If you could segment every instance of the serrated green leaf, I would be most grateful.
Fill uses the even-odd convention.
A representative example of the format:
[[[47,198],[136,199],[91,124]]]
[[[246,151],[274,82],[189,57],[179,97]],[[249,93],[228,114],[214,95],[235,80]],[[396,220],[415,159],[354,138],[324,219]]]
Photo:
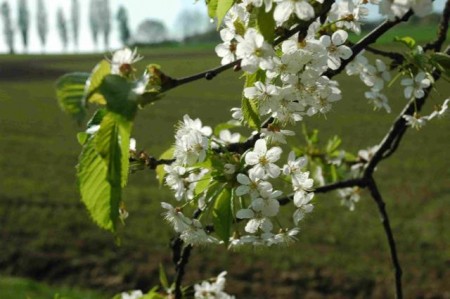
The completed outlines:
[[[407,36],[405,37],[396,37],[395,36],[394,41],[402,43],[408,47],[408,48],[413,49],[415,48],[416,42],[412,37]]]
[[[95,67],[91,73],[88,80],[86,81],[85,90],[86,97],[85,102],[96,103],[102,105],[106,105],[106,101],[102,94],[98,93],[98,89],[100,86],[104,78],[111,73],[110,63],[105,59],[98,63]]]
[[[113,185],[125,186],[127,182],[129,170],[129,143],[132,126],[132,123],[119,115],[109,112],[104,116],[100,126],[100,128],[95,136],[95,144],[97,152],[98,152],[108,166],[108,181]]]
[[[270,43],[274,42],[275,35],[275,31],[276,25],[275,21],[273,17],[273,10],[268,12],[265,11],[265,7],[260,7],[257,11],[257,26],[260,32],[263,36],[266,41]]]
[[[100,93],[103,95],[106,100],[108,110],[116,113],[124,117],[129,120],[132,120],[135,116],[138,107],[136,99],[136,95],[132,93],[133,84],[129,82],[124,78],[120,76],[116,75],[108,75],[103,78],[102,82],[99,88]]]
[[[217,28],[219,28],[221,24],[223,19],[229,10],[234,4],[236,0],[218,0],[216,12],[217,22]]]
[[[232,210],[232,191],[228,188],[223,188],[215,200],[213,212],[213,219],[214,229],[219,238],[224,242],[227,247],[229,240],[231,235],[232,229],[231,231],[233,221]]]
[[[86,114],[84,96],[84,90],[86,81],[90,75],[88,73],[78,72],[67,74],[59,78],[56,84],[56,93],[59,105],[64,112],[70,115],[80,124],[84,118]]]
[[[244,119],[250,127],[259,131],[261,125],[261,121],[259,116],[259,112],[256,100],[251,100],[243,96],[241,106]],[[265,75],[263,71],[259,70],[252,74],[245,74],[246,79],[244,87],[250,87],[254,86],[255,82],[260,81],[265,81]]]
[[[165,174],[164,165],[158,165],[155,170],[158,181],[160,186],[164,185],[163,184]],[[159,159],[171,159],[173,158],[174,150],[175,150],[174,146],[171,146],[170,148],[166,150],[163,154],[160,155]]]
[[[94,138],[90,138],[88,142],[84,146],[79,159],[79,163],[77,167],[77,174],[79,187],[82,201],[87,208],[94,222],[103,229],[114,231],[119,214],[119,206],[121,194],[120,184],[113,185],[109,182],[108,177],[109,167],[98,153],[95,148]]]
[[[242,100],[242,104],[241,106],[244,119],[248,124],[250,127],[254,129],[259,131],[261,125],[261,121],[258,113],[258,109],[257,104],[255,100],[251,100],[247,98],[243,97]]]

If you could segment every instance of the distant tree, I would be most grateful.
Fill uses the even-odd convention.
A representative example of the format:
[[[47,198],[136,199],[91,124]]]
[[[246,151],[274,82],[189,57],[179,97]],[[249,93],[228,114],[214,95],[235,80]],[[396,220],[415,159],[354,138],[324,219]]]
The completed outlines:
[[[90,3],[89,21],[91,30],[92,38],[96,47],[98,46],[98,35],[100,28],[100,1],[102,0],[91,0]]]
[[[21,36],[24,49],[24,51],[26,51],[28,47],[28,40],[29,20],[29,12],[27,2],[27,0],[19,0],[18,7],[18,24]]]
[[[141,44],[150,44],[159,43],[168,39],[168,31],[164,23],[158,20],[147,19],[140,23],[136,32],[133,38],[133,42]]]
[[[63,45],[65,51],[67,49],[68,41],[68,31],[66,17],[65,19],[64,13],[61,7],[59,7],[57,13],[57,24],[60,38]]]
[[[38,33],[42,48],[43,49],[45,48],[48,31],[48,21],[46,8],[43,0],[38,0],[37,7],[37,27]]]
[[[120,6],[116,18],[118,20],[119,24],[119,28],[120,38],[123,45],[127,45],[129,41],[130,37],[130,32],[128,24],[128,14],[126,9],[124,6]]]
[[[99,11],[100,27],[100,31],[103,35],[104,41],[104,45],[106,49],[109,48],[109,37],[111,30],[111,13],[109,4],[109,0],[99,0],[100,2],[99,8],[100,7]]]
[[[210,29],[215,27],[209,21],[209,17],[205,14],[201,13],[200,11],[189,9],[184,9],[178,14],[176,26],[177,30],[182,39],[192,36],[204,33]]]
[[[4,1],[1,7],[1,12],[3,20],[3,29],[5,41],[8,46],[10,54],[14,54],[14,30],[12,25],[10,8],[8,2]]]
[[[79,32],[79,25],[80,15],[79,4],[78,0],[72,0],[71,13],[72,35],[74,44],[76,48],[78,48]]]

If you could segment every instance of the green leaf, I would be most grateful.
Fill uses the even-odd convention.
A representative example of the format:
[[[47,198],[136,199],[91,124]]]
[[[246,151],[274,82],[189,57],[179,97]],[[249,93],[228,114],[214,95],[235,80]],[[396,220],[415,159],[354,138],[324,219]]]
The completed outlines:
[[[415,45],[416,45],[416,41],[412,38],[408,36],[404,37],[396,37],[395,36],[394,41],[402,43],[408,47],[408,48],[413,49],[414,49]]]
[[[225,244],[227,246],[231,235],[231,231],[233,221],[232,212],[232,191],[228,188],[223,188],[219,194],[215,201],[213,212],[213,220],[214,228],[216,233],[219,237]]]
[[[156,168],[156,175],[160,186],[164,185],[163,184],[165,174],[164,165],[158,165]],[[164,152],[159,158],[160,159],[171,159],[173,158],[174,150],[175,150],[174,146],[172,146]]]
[[[114,231],[119,217],[119,207],[121,200],[121,193],[122,189],[126,184],[128,175],[129,141],[132,124],[119,115],[100,109],[90,121],[88,126],[92,126],[100,123],[100,128],[94,135],[89,136],[83,147],[77,168],[77,174],[80,192],[82,199],[95,223],[107,230]]]
[[[335,135],[329,140],[328,141],[326,148],[326,152],[329,154],[331,154],[336,150],[338,149],[342,142],[342,141],[339,137]]]
[[[159,265],[159,279],[161,284],[164,289],[169,289],[169,285],[166,273],[164,268],[161,262]]]
[[[431,54],[431,57],[432,61],[433,61],[441,66],[441,70],[445,75],[450,77],[450,55],[440,52],[435,53]]]
[[[103,80],[99,88],[100,93],[103,95],[106,100],[108,110],[112,111],[124,117],[129,120],[132,120],[135,116],[138,107],[137,102],[136,95],[132,92],[133,84],[129,82],[124,78],[120,76],[116,75],[107,75]]]
[[[262,7],[258,8],[257,16],[257,20],[258,28],[260,32],[263,36],[266,41],[270,43],[274,42],[275,35],[275,31],[276,25],[275,21],[273,17],[273,8],[271,11],[267,12],[265,11],[265,7]]]
[[[106,105],[106,100],[98,91],[99,88],[104,78],[111,73],[110,63],[105,59],[98,63],[91,73],[90,78],[86,81],[85,90],[86,98],[86,102],[95,103],[102,105]]]
[[[198,181],[194,190],[194,194],[197,195],[198,195],[204,192],[210,185],[212,181],[211,180],[211,175],[209,171],[207,174],[206,174]]]
[[[127,182],[129,170],[129,143],[132,126],[132,123],[119,115],[109,112],[103,118],[99,130],[95,136],[95,144],[97,152],[98,152],[108,166],[108,181],[113,185],[125,186]]]
[[[208,14],[210,18],[212,18],[216,17],[216,13],[218,5],[219,0],[207,0]]]
[[[241,106],[244,119],[250,127],[259,131],[261,125],[261,121],[259,116],[259,112],[257,104],[257,101],[248,99],[243,96]],[[254,86],[255,82],[260,81],[265,81],[265,75],[263,71],[259,70],[252,74],[245,74],[246,80],[244,87],[250,87]]]
[[[89,76],[89,73],[76,72],[67,74],[59,78],[56,84],[56,93],[59,105],[64,112],[70,115],[80,124],[83,120],[86,114],[84,96],[85,83]]]
[[[87,141],[89,137],[89,134],[85,132],[81,132],[77,133],[77,139],[79,143],[79,144],[83,146]]]
[[[217,8],[216,10],[217,24],[217,28],[219,28],[221,24],[223,19],[229,10],[234,4],[236,0],[218,0]]]
[[[109,173],[108,165],[105,163],[103,158],[97,153],[95,146],[94,138],[90,138],[88,142],[84,146],[78,162],[77,171],[78,182],[82,200],[89,212],[94,222],[103,229],[114,231],[119,214],[119,206],[121,194],[120,184],[113,185],[108,179]]]

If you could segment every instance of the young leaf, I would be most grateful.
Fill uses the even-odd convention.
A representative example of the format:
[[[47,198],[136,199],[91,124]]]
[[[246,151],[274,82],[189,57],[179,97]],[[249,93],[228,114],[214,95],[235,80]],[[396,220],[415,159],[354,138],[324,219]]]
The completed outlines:
[[[108,110],[116,113],[124,117],[129,120],[133,119],[136,113],[138,105],[136,99],[132,97],[135,96],[132,92],[133,85],[124,78],[120,76],[116,75],[107,75],[103,80],[99,88],[100,93],[103,95],[106,100]]]
[[[416,41],[412,38],[408,36],[404,37],[396,37],[395,36],[394,41],[402,43],[408,47],[408,48],[413,49],[414,49],[415,45],[416,45]]]
[[[160,262],[159,267],[159,279],[161,284],[164,289],[169,289],[169,285],[166,273],[164,268],[162,264]]]
[[[131,122],[126,120],[119,115],[109,112],[103,118],[98,132],[95,136],[95,144],[97,152],[98,152],[108,166],[108,181],[115,186],[117,184],[123,188],[127,182],[129,170],[129,143],[132,126]]]
[[[218,0],[216,12],[217,22],[217,28],[219,28],[221,24],[223,19],[231,7],[232,7],[236,0]]]
[[[106,105],[106,101],[102,95],[98,93],[98,89],[102,82],[105,77],[110,74],[111,70],[110,63],[105,59],[98,63],[91,73],[90,78],[86,81],[85,90],[86,97],[85,102],[96,103],[102,105]]]
[[[248,123],[250,127],[254,129],[259,130],[261,125],[261,122],[258,111],[258,107],[256,101],[248,99],[243,96],[241,106],[244,119]],[[246,74],[245,87],[252,87],[256,81],[264,81],[265,75],[263,71],[259,70],[253,74]]]
[[[160,186],[164,185],[163,184],[165,174],[164,165],[158,165],[156,168],[156,175]],[[171,159],[173,158],[174,150],[175,150],[174,146],[172,146],[164,152],[159,158],[160,159]]]
[[[233,219],[232,214],[232,191],[228,188],[223,188],[215,200],[213,212],[213,222],[215,231],[219,238],[224,241],[225,245],[227,246],[231,235],[231,231]]]
[[[119,214],[119,206],[121,194],[120,184],[112,185],[108,179],[108,166],[103,159],[98,153],[95,148],[94,138],[90,138],[88,142],[84,146],[78,162],[77,171],[78,182],[82,200],[95,223],[102,228],[107,230],[114,231]]]
[[[219,0],[207,0],[208,14],[210,18],[212,18],[216,17],[216,13],[218,5]]]
[[[89,73],[76,72],[67,74],[59,78],[56,84],[56,93],[59,105],[64,112],[70,115],[80,124],[83,120],[86,114],[84,97],[84,93],[85,83],[89,76]]]

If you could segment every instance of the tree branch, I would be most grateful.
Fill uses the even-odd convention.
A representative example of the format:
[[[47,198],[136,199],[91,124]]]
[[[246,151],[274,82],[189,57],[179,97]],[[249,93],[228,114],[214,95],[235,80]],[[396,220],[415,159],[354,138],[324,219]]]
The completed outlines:
[[[372,176],[368,180],[368,184],[367,186],[370,192],[372,197],[375,201],[378,207],[380,213],[381,219],[383,226],[388,242],[390,250],[392,262],[395,269],[395,278],[396,294],[396,298],[399,299],[403,298],[402,289],[402,280],[401,282],[402,275],[402,271],[399,260],[397,254],[396,245],[393,234],[388,215],[385,207],[385,203]]]
[[[450,0],[447,0],[443,13],[440,24],[439,23],[437,38],[434,42],[431,42],[425,45],[423,49],[426,51],[429,50],[434,50],[435,52],[439,52],[442,47],[443,43],[445,42],[449,25],[450,13]]]
[[[433,87],[431,84],[425,91],[425,95],[419,99],[413,98],[409,102],[398,116],[394,123],[391,127],[389,131],[380,143],[378,148],[374,155],[367,165],[365,169],[363,177],[367,178],[372,176],[374,170],[380,161],[390,156],[397,149],[398,145],[401,141],[407,129],[406,120],[402,117],[405,115],[412,115],[416,112],[420,112]],[[440,77],[440,72],[436,70],[433,74],[434,81],[437,81]],[[450,51],[450,46],[444,52],[448,54]]]

